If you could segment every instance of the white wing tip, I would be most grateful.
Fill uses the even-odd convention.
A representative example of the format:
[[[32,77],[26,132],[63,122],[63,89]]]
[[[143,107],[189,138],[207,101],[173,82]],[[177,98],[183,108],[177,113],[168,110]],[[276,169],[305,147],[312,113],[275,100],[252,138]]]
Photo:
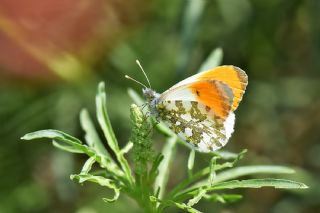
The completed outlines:
[[[235,118],[235,114],[232,112],[231,111],[224,123],[225,133],[226,137],[226,141],[228,141],[234,131]]]
[[[227,118],[224,122],[225,138],[221,140],[219,140],[220,144],[215,144],[211,142],[210,138],[203,138],[203,141],[202,139],[198,145],[197,143],[197,149],[198,151],[207,153],[210,152],[215,151],[221,148],[227,144],[231,136],[234,131],[235,118],[235,114],[232,112],[231,111]]]

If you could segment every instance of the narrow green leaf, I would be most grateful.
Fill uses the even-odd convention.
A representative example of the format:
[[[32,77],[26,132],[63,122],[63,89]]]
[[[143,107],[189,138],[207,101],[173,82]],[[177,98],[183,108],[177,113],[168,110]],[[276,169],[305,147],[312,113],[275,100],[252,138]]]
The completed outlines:
[[[156,179],[155,182],[155,186],[154,188],[156,191],[159,187],[160,188],[159,197],[161,199],[163,197],[165,190],[167,182],[169,175],[169,166],[171,162],[176,150],[175,148],[177,141],[177,136],[169,137],[164,147],[162,152],[164,157],[162,162],[160,163],[159,170],[159,174]]]
[[[185,210],[190,213],[202,213],[202,212],[196,209],[192,208],[192,207],[187,205],[183,203],[174,202],[175,205],[179,208],[183,210]]]
[[[195,155],[195,151],[196,150],[192,149],[191,148],[188,160],[188,166],[187,164],[188,172],[189,176],[192,176],[192,172],[194,165]]]
[[[160,164],[164,158],[162,154],[160,152],[155,158],[153,162],[152,166],[149,172],[150,182],[152,182],[152,184],[159,173],[158,170],[158,168]],[[158,187],[159,188],[155,188],[155,195],[157,195],[157,198],[160,191],[160,188]]]
[[[112,202],[116,201],[119,197],[120,193],[120,188],[116,186],[116,185],[113,180],[105,178],[101,176],[95,176],[88,174],[78,174],[76,175],[72,175],[69,177],[73,180],[77,180],[79,183],[83,183],[87,181],[99,184],[99,185],[104,186],[114,191],[114,196],[111,198],[103,198],[104,201],[108,202]]]
[[[206,190],[201,188],[200,188],[198,192],[193,198],[188,201],[187,206],[190,206],[191,207],[198,203],[206,194]]]
[[[57,130],[47,129],[49,130],[42,130],[26,134],[26,135],[21,138],[23,140],[28,140],[39,139],[44,138],[53,139],[53,145],[61,149],[75,153],[85,153],[89,156],[91,157],[91,156],[95,155],[95,152],[87,146],[82,144],[82,142],[76,138],[65,133]],[[62,146],[61,143],[65,143],[69,146]]]
[[[116,153],[120,150],[118,144],[117,140],[114,133],[110,122],[109,117],[107,112],[106,101],[105,84],[101,81],[98,86],[98,91],[96,97],[96,110],[98,121],[104,133],[107,140],[108,144],[112,150]]]
[[[146,101],[142,98],[141,97],[136,91],[130,88],[129,87],[127,91],[129,96],[132,99],[136,105],[140,106],[144,104],[145,102]]]
[[[208,180],[210,185],[213,185],[214,181],[216,177],[216,173],[217,161],[216,163],[218,156],[217,158],[216,156],[212,158],[210,164],[210,169],[209,178]]]
[[[119,167],[115,162],[106,149],[100,139],[88,112],[86,109],[83,109],[80,114],[80,122],[82,127],[86,134],[85,135],[85,139],[87,143],[96,153],[96,158],[100,158],[101,160],[97,162],[99,162],[102,168],[106,168],[108,171],[108,173],[112,173],[116,175],[117,176],[123,177],[124,174]]]
[[[151,202],[157,202],[159,204],[157,209],[158,211],[156,212],[162,212],[166,207],[175,206],[181,209],[191,213],[202,213],[196,209],[192,208],[192,207],[187,205],[184,203],[174,202],[176,201],[170,200],[164,200],[158,199],[158,198],[154,196],[150,196],[149,198]]]
[[[309,187],[302,183],[290,180],[285,179],[265,178],[263,179],[258,179],[238,180],[234,180],[223,182],[218,183],[213,185],[214,186],[203,186],[204,189],[208,192],[219,190],[233,189],[240,188],[253,188],[270,187],[286,189],[305,189]],[[186,199],[197,194],[199,190],[199,186],[194,186],[180,193],[174,197],[174,200],[178,202]]]
[[[285,189],[305,189],[309,187],[304,184],[304,183],[294,181],[285,179],[265,178],[263,179],[257,179],[239,180],[235,180],[224,182],[219,183],[207,188],[207,191],[211,191],[218,190],[226,189],[245,188],[252,188],[271,187]]]
[[[211,153],[220,157],[220,158],[226,160],[230,160],[238,158],[239,153],[235,153],[227,151],[219,151],[221,150],[213,152]]]
[[[190,1],[184,1],[185,5],[185,9],[182,18],[182,47],[179,54],[177,70],[178,74],[182,74],[186,69],[186,66],[188,66],[191,58],[195,40],[200,24],[201,17],[205,8],[206,1],[204,0],[194,0]]]
[[[200,67],[198,71],[198,73],[211,69],[220,65],[222,61],[223,56],[223,52],[221,48],[215,48],[210,54]]]
[[[94,156],[95,157],[90,157],[85,163],[83,167],[82,166],[81,174],[88,174],[90,171],[92,167],[92,166],[96,161],[96,157]]]
[[[291,174],[295,171],[287,167],[281,166],[277,166],[267,165],[265,166],[247,166],[239,167],[231,169],[218,173],[215,178],[214,183],[217,183],[228,180],[235,179],[242,176],[258,174]],[[192,186],[195,187],[200,187],[208,185],[208,181],[206,180],[202,180]],[[205,168],[206,169],[202,170],[202,175],[207,173],[209,169]],[[230,167],[234,166],[232,165],[234,164],[228,165],[229,162],[228,162],[224,164],[227,164],[226,166]]]
[[[133,147],[133,143],[129,141],[126,145],[124,145],[126,146],[121,149],[121,153],[124,154],[128,153]]]
[[[50,129],[46,129],[48,130],[41,130],[30,133],[27,134],[20,138],[23,140],[31,140],[44,138],[55,139],[59,139],[63,141],[70,141],[75,143],[82,144],[82,142],[76,138],[65,133],[61,131]]]
[[[283,166],[278,166],[266,165],[264,166],[244,166],[231,169],[224,171],[220,173],[216,176],[215,182],[222,182],[222,181],[234,179],[239,177],[248,175],[264,173],[265,174],[291,174],[295,172],[293,169]]]
[[[190,39],[190,37],[194,37],[195,33],[195,29],[205,8],[205,3],[207,3],[203,0],[192,0],[194,1],[189,1],[187,2],[187,6],[185,11],[183,19],[184,35]]]
[[[98,91],[96,97],[96,108],[98,121],[102,129],[107,140],[107,142],[110,148],[111,148],[120,164],[122,169],[124,172],[129,183],[131,184],[135,181],[132,175],[131,170],[127,161],[122,154],[120,149],[116,138],[111,125],[107,111],[106,102],[105,84],[102,82],[98,84]]]
[[[156,123],[156,129],[161,133],[166,136],[167,136],[171,137],[176,135],[171,129],[162,122],[158,123],[160,122],[157,122],[153,117],[152,121],[155,125]]]
[[[213,194],[209,195],[207,194],[203,196],[204,199],[215,202],[225,203],[230,202],[234,202],[239,200],[243,198],[243,196],[238,194]]]
[[[105,147],[100,139],[88,112],[86,109],[82,109],[80,113],[80,123],[82,128],[85,132],[85,138],[88,145],[93,148],[96,152],[96,153],[111,159],[111,158]]]
[[[61,145],[63,144],[56,142],[58,141],[53,140],[52,142],[53,146],[64,151],[66,151],[72,153],[77,153],[79,154],[86,153],[81,150],[68,145]]]

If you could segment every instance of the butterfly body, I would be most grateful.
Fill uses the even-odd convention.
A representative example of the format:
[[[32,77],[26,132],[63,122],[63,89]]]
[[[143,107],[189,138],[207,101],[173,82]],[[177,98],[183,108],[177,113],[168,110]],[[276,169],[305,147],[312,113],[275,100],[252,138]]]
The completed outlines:
[[[221,66],[192,76],[178,83],[163,93],[159,94],[149,88],[144,88],[143,93],[149,104],[150,111],[152,115],[161,120],[181,138],[194,148],[202,152],[207,152],[214,151],[224,146],[228,141],[234,130],[235,117],[234,112],[240,101],[247,85],[247,75],[239,68],[232,66]]]

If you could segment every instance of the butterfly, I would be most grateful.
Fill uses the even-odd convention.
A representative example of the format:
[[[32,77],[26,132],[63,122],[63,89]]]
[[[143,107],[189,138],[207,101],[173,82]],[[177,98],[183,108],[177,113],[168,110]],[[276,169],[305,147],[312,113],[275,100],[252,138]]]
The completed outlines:
[[[160,94],[151,89],[150,83],[140,63],[136,61],[144,73],[146,77],[150,87],[143,87],[143,94],[147,101],[152,115],[161,120],[184,141],[193,148],[201,152],[210,152],[215,151],[226,145],[234,131],[235,117],[234,111],[236,110],[246,89],[248,82],[248,78],[245,72],[241,69],[235,66],[230,65],[220,66],[211,69],[194,75],[179,82],[164,92]]]

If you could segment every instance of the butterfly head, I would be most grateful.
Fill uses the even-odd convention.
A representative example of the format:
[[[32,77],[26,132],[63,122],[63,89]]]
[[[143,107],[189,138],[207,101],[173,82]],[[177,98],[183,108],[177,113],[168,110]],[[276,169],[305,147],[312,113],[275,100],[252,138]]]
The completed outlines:
[[[142,89],[143,93],[143,94],[145,98],[148,102],[149,103],[156,104],[155,102],[158,100],[159,96],[160,95],[150,88],[146,87]]]
[[[158,121],[159,115],[158,117],[157,105],[159,101],[160,95],[150,88],[146,87],[142,89],[143,93],[143,95],[147,101],[147,104],[149,108],[150,112],[151,115],[156,117]]]

